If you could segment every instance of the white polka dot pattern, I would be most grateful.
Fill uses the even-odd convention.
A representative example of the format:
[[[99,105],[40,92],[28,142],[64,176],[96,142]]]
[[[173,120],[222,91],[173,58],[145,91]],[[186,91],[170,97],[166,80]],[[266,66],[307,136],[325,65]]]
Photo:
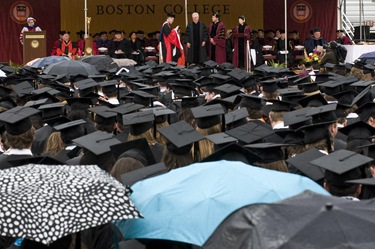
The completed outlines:
[[[15,167],[5,170],[0,170],[0,235],[5,236],[25,238],[48,244],[64,236],[116,220],[137,218],[142,217],[129,198],[130,190],[121,184],[97,166],[93,165],[86,166],[50,165],[30,165]]]

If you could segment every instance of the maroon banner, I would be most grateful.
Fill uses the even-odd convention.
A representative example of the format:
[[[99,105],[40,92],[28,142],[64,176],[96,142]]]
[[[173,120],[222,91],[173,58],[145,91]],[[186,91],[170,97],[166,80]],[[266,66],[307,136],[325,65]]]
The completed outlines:
[[[302,42],[310,35],[310,31],[315,27],[320,27],[322,36],[328,41],[334,40],[336,39],[337,21],[337,0],[287,0],[288,11],[287,9],[288,17],[288,32],[295,30],[299,32]],[[264,29],[284,29],[284,0],[264,0]]]
[[[60,0],[30,0],[24,1],[2,0],[0,6],[0,31],[1,41],[0,62],[7,62],[11,61],[18,64],[22,64],[22,45],[19,39],[20,33],[23,27],[27,25],[26,19],[31,16],[37,20],[36,25],[47,32],[47,56],[51,52],[54,41],[58,39],[59,37],[58,33],[60,29]]]

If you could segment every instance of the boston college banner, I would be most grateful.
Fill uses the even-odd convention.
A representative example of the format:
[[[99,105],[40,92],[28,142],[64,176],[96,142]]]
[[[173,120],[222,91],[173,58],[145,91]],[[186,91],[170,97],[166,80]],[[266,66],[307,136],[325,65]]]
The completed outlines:
[[[0,6],[0,31],[1,41],[0,62],[7,62],[11,61],[18,64],[22,64],[22,45],[19,40],[20,30],[27,25],[26,21],[27,17],[33,17],[37,20],[36,24],[41,27],[41,29],[47,31],[47,52],[50,53],[54,41],[59,38],[58,33],[60,29],[60,0],[34,0],[20,1],[2,0]]]
[[[337,0],[288,0],[288,11],[287,9],[288,17],[288,31],[292,31],[295,30],[300,32],[301,39],[303,40],[309,36],[309,31],[315,27],[320,27],[322,36],[328,41],[336,39],[337,19]],[[264,0],[264,29],[271,29],[284,28],[284,0]]]

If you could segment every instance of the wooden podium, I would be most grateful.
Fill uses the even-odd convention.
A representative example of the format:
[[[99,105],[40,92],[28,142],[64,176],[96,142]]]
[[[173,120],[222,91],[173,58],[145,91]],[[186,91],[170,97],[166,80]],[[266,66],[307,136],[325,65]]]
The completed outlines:
[[[46,57],[47,52],[46,51],[46,31],[34,31],[30,32],[24,32],[23,35],[23,64],[25,64],[30,61],[35,59],[38,58]]]

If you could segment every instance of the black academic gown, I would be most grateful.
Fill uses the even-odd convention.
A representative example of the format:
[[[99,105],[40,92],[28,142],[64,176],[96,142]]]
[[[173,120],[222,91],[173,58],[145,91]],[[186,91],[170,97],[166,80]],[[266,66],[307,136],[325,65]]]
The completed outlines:
[[[187,59],[188,63],[202,63],[206,61],[207,59],[207,50],[206,45],[202,47],[202,43],[203,41],[207,43],[208,39],[208,31],[204,23],[203,23],[199,21],[196,25],[192,22],[187,25],[185,35],[185,41],[184,39],[185,44],[190,42],[191,46],[187,51]]]
[[[32,145],[32,146],[31,150],[33,154],[40,155],[44,152],[45,146],[49,137],[52,133],[53,132],[53,128],[49,125],[46,125],[37,130],[35,134],[35,139]]]
[[[10,161],[24,159],[34,157],[30,155],[7,155],[3,154],[1,155],[0,156],[0,170],[7,169],[13,167],[22,166],[16,164],[14,165],[9,162]]]
[[[150,148],[157,163],[161,162],[162,160],[163,153],[164,149],[162,145],[158,143],[157,143],[153,145],[150,145]]]

